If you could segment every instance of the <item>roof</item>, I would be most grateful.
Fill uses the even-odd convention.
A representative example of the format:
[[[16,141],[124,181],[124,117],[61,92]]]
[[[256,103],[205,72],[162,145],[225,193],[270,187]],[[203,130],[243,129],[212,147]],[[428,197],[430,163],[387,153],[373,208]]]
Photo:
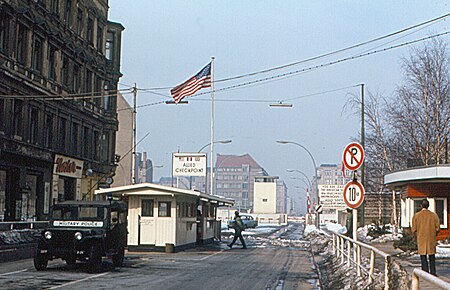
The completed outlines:
[[[139,195],[143,196],[147,195],[185,195],[195,197],[201,200],[215,203],[219,203],[219,205],[233,205],[234,201],[220,196],[205,194],[205,193],[193,190],[189,190],[168,186],[161,185],[152,183],[141,183],[139,184],[129,185],[111,188],[107,188],[101,189],[95,191],[95,195],[101,195],[109,193],[112,193],[113,196],[134,196]]]
[[[241,167],[244,165],[248,165],[251,167],[263,168],[248,154],[240,155],[222,155],[218,154],[217,157],[216,164],[216,168],[219,167]]]
[[[435,165],[431,166],[426,166],[422,167],[410,168],[403,170],[390,173],[384,176],[384,185],[393,185],[395,186],[402,185],[409,183],[426,182],[450,182],[450,165]]]

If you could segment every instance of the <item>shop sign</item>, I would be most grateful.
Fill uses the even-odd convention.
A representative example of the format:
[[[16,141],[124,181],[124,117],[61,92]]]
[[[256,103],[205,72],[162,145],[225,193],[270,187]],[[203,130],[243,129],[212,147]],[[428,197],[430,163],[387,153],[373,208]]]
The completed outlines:
[[[81,178],[82,176],[83,165],[83,161],[65,156],[56,154],[55,157],[54,165],[54,169],[53,173],[57,175],[60,175],[75,178]]]

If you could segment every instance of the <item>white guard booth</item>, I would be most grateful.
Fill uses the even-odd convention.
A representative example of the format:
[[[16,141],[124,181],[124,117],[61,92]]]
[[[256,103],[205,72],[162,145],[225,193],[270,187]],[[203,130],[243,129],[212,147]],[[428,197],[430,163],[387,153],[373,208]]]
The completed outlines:
[[[119,197],[128,202],[128,251],[165,251],[170,252],[204,243],[212,242],[215,238],[220,240],[221,223],[217,218],[217,208],[221,206],[232,206],[234,201],[221,197],[210,195],[196,191],[182,189],[150,183],[143,183],[133,185],[96,190],[94,194],[106,196],[111,193],[113,197]]]

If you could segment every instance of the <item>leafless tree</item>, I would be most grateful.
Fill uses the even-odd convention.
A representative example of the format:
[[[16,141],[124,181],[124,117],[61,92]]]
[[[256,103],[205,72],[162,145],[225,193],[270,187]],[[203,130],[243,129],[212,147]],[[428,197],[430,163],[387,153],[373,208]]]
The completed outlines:
[[[387,109],[391,129],[395,137],[394,144],[406,152],[411,165],[421,165],[440,164],[446,160],[446,145],[450,130],[450,64],[447,44],[442,40],[434,39],[421,48],[414,48],[409,57],[403,59],[404,82],[398,88]]]

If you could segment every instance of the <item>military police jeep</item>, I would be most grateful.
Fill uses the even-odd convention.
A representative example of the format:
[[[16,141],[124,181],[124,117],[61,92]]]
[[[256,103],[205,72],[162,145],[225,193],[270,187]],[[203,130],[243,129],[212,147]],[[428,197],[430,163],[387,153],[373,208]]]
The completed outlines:
[[[49,260],[60,258],[66,261],[67,264],[74,264],[78,261],[87,261],[89,264],[88,270],[95,272],[99,270],[101,266],[103,256],[112,257],[113,265],[118,267],[122,266],[127,235],[126,220],[127,205],[123,202],[111,201],[66,201],[52,206],[50,213],[49,227],[42,231],[38,244],[34,259],[34,266],[39,271],[46,270]]]

